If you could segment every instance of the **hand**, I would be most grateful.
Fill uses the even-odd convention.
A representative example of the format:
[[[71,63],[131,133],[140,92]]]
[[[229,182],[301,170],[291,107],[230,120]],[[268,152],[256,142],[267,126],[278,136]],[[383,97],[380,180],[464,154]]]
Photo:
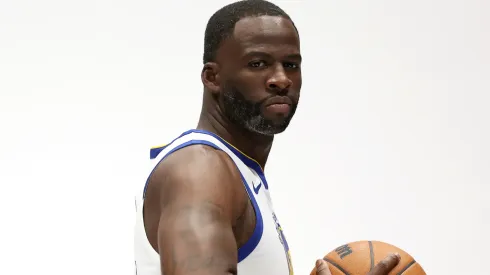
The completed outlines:
[[[390,271],[394,269],[398,263],[401,257],[397,254],[391,254],[379,263],[367,274],[365,275],[388,275]],[[316,275],[332,275],[325,260],[321,259],[322,260],[317,260],[316,265]]]
[[[326,261],[322,259],[320,259],[316,261],[316,275],[332,275],[328,267],[328,265]]]
[[[398,254],[392,254],[387,257],[378,263],[367,275],[388,275],[392,269],[393,270],[396,267],[400,260],[400,255]]]

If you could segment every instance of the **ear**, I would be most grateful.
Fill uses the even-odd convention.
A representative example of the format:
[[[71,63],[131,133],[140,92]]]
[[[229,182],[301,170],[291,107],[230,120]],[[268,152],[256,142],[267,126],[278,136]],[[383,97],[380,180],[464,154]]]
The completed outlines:
[[[214,94],[216,94],[220,92],[220,68],[218,64],[213,62],[209,62],[205,64],[204,65],[201,74],[201,76],[202,82],[205,87],[206,88]]]

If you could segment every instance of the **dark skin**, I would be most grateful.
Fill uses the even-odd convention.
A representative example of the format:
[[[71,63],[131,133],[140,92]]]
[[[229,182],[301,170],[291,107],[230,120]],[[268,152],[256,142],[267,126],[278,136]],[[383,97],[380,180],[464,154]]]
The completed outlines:
[[[237,251],[251,236],[255,227],[255,213],[236,166],[226,153],[203,145],[194,145],[179,150],[169,156],[157,166],[149,181],[144,207],[145,228],[150,243],[160,256],[162,273],[166,275],[214,275],[237,274]],[[216,61],[205,64],[201,76],[204,86],[203,107],[197,128],[215,133],[255,160],[264,168],[271,149],[274,135],[285,130],[295,111],[301,88],[301,61],[299,37],[291,21],[281,17],[261,16],[245,18],[237,22],[232,36],[224,41],[217,53]],[[398,257],[389,257],[367,275],[386,275],[398,262]],[[319,261],[317,275],[330,275],[325,262]],[[279,98],[283,99],[283,105],[269,105]]]

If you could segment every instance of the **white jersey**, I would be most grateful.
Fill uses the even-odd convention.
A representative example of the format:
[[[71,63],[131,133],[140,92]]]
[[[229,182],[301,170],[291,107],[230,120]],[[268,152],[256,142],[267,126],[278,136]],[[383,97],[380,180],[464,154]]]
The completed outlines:
[[[168,145],[152,149],[150,155],[152,165],[149,174],[153,171],[158,164],[167,156],[179,149],[192,145],[199,144],[206,145],[225,152],[231,157],[241,174],[243,183],[256,213],[256,224],[252,235],[248,241],[238,249],[238,275],[293,275],[290,251],[280,225],[274,212],[267,182],[263,172],[259,164],[213,133],[200,130],[191,130],[184,133]],[[136,271],[136,275],[162,275],[159,256],[148,241],[145,231],[142,212],[146,185],[136,200],[136,218],[134,242]]]

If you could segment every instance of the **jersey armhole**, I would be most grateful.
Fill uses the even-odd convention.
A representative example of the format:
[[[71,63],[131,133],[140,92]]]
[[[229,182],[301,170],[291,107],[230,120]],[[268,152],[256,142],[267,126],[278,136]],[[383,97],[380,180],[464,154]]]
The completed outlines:
[[[181,144],[177,146],[171,150],[157,163],[148,177],[143,191],[143,199],[145,198],[148,185],[151,177],[156,168],[165,158],[176,151],[189,146],[194,145],[206,145],[218,150],[223,151],[230,157],[236,168],[240,174],[241,179],[250,201],[254,209],[256,221],[255,227],[251,237],[245,242],[245,244],[238,248],[238,263],[239,263],[249,256],[257,247],[262,237],[263,231],[263,221],[261,212],[255,197],[247,182],[239,168],[237,164],[229,154],[221,148],[215,144],[209,141],[205,140],[191,140]]]

